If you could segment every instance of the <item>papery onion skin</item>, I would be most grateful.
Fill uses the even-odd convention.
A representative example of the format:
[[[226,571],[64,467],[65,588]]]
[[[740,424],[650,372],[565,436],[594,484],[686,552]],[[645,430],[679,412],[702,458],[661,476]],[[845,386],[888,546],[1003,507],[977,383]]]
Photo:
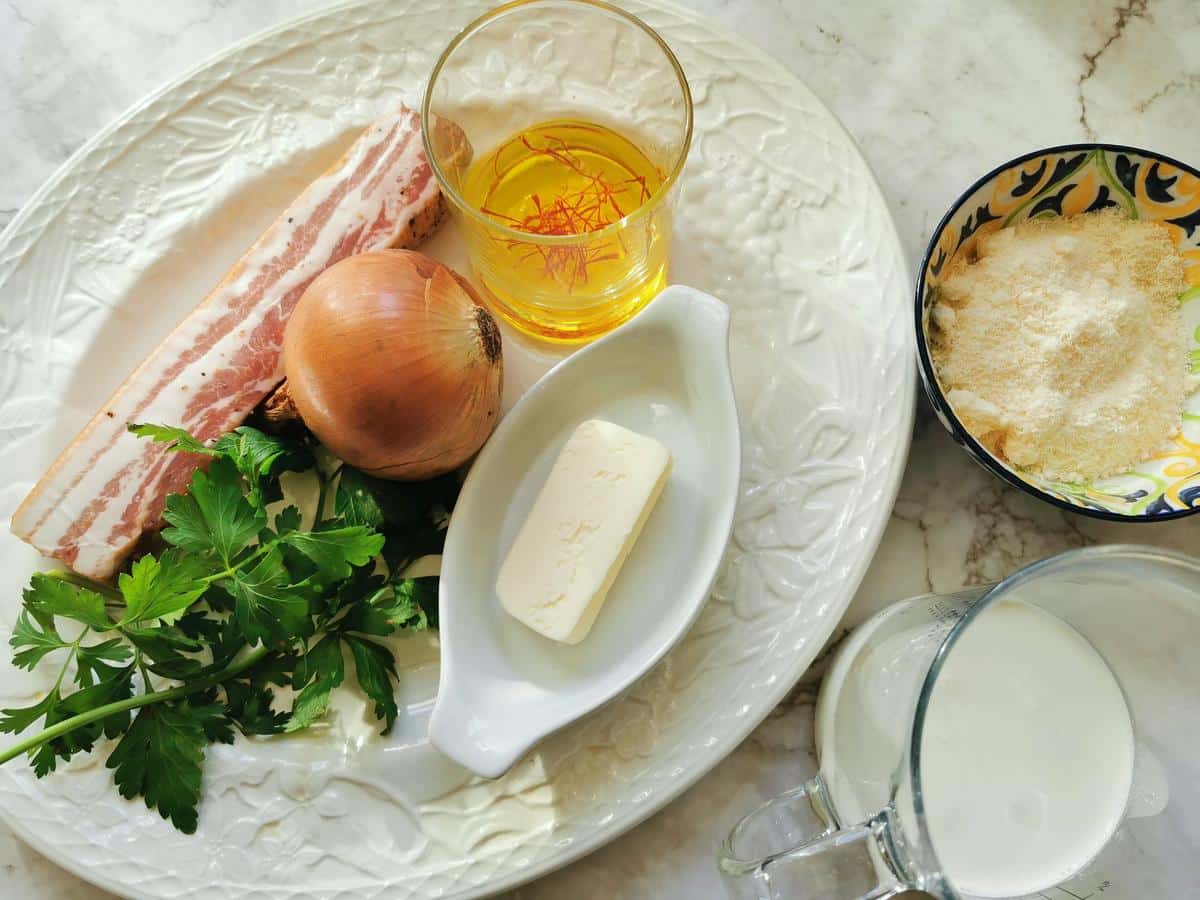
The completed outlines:
[[[412,251],[384,250],[349,257],[326,270],[308,287],[292,314],[285,333],[284,362],[289,393],[306,426],[331,451],[346,462],[377,477],[404,480],[427,479],[462,466],[482,447],[499,418],[503,366],[501,340],[496,324],[466,280],[431,258]]]

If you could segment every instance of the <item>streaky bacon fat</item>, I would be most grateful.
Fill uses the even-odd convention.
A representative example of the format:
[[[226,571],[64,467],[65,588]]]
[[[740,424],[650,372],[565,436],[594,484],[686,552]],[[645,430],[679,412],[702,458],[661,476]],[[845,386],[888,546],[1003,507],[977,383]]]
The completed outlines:
[[[348,255],[386,247],[414,247],[437,226],[446,206],[423,150],[419,114],[400,105],[375,122],[329,171],[312,183],[267,230],[200,305],[138,367],[65,450],[23,502],[12,519],[12,532],[45,554],[60,559],[81,574],[98,579],[111,577],[147,528],[158,524],[168,494],[184,489],[200,460],[186,454],[168,454],[163,447],[127,434],[127,422],[148,422],[181,425],[206,442],[236,427],[282,379],[281,343],[287,318],[309,282],[324,269]]]

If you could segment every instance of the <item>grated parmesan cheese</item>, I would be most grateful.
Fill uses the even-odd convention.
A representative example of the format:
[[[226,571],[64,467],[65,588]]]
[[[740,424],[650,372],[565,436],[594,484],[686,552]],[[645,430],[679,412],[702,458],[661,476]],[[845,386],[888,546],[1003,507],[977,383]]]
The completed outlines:
[[[1012,464],[1056,481],[1084,481],[1120,473],[1160,452],[1180,428],[1183,403],[1189,388],[1186,335],[1181,323],[1178,297],[1186,288],[1184,262],[1164,225],[1130,220],[1120,213],[1104,212],[1065,218],[1031,220],[980,237],[975,260],[958,260],[941,283],[931,315],[931,347],[939,381],[954,412],[970,432],[994,454]]]

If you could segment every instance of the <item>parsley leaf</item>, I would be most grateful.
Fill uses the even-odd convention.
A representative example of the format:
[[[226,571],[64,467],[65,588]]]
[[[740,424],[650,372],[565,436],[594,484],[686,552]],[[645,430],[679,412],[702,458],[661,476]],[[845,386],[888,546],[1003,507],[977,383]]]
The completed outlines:
[[[203,667],[202,662],[193,656],[184,655],[198,653],[205,647],[200,641],[190,637],[177,627],[166,626],[150,627],[125,626],[121,632],[141,653],[151,672],[173,679],[183,679],[197,674]]]
[[[169,550],[157,558],[147,555],[134,563],[129,574],[119,575],[118,584],[126,603],[126,610],[120,621],[121,625],[158,621],[172,625],[206,591],[207,583],[204,578],[208,568],[202,561],[175,550]]]
[[[53,689],[41,700],[27,707],[9,708],[0,709],[0,733],[20,733],[40,719],[61,700],[58,689]]]
[[[395,576],[400,576],[408,566],[421,557],[431,555],[439,555],[443,551],[446,533],[445,529],[430,525],[413,530],[388,529],[385,533],[386,542],[382,554],[390,572]]]
[[[384,537],[365,526],[346,526],[308,532],[292,532],[282,538],[283,542],[299,551],[312,562],[325,580],[338,581],[350,577],[353,566],[364,566],[383,548]]]
[[[26,588],[23,594],[25,608],[39,616],[62,616],[82,623],[98,630],[106,630],[113,627],[113,623],[106,613],[104,598],[98,593],[44,573],[37,573],[31,577],[30,587]]]
[[[301,442],[265,433],[250,426],[240,426],[235,431],[222,436],[214,445],[214,449],[234,461],[240,471],[248,478],[276,475],[285,470],[303,470],[311,467],[314,462],[311,450]]]
[[[343,609],[349,612],[338,621],[342,630],[353,630],[376,634],[390,633],[391,629],[384,621],[381,626],[371,626],[371,617],[379,614],[376,610],[377,605],[387,603],[392,593],[386,577],[364,567],[355,571],[353,575],[339,585],[336,596],[330,602],[330,614],[334,616]],[[386,631],[377,630],[382,626]]]
[[[128,431],[138,436],[151,438],[154,442],[169,443],[168,450],[194,453],[211,456],[217,455],[217,451],[204,445],[183,428],[152,424],[139,424],[131,423],[127,425]]]
[[[250,485],[248,500],[256,508],[281,498],[277,477],[282,471],[307,469],[315,463],[311,451],[304,443],[268,434],[249,426],[242,426],[223,436],[213,445],[216,451],[232,461]]]
[[[336,635],[328,635],[312,647],[297,665],[293,679],[294,686],[302,689],[295,699],[291,715],[284,730],[290,732],[300,730],[309,726],[323,716],[327,709],[331,691],[344,681],[344,663],[340,641]]]
[[[354,635],[346,634],[345,639],[351,650],[355,664],[357,681],[364,692],[374,703],[375,717],[386,720],[382,734],[389,734],[399,713],[392,683],[397,676],[394,659],[390,650],[377,642]]]
[[[209,615],[207,611],[202,609],[196,609],[185,613],[175,623],[182,634],[192,640],[199,642],[215,643],[219,641],[223,628],[223,621]]]
[[[299,509],[293,505],[289,505],[278,512],[275,517],[274,524],[274,529],[277,535],[285,535],[291,532],[298,531],[302,526],[302,519]]]
[[[377,500],[387,525],[397,528],[414,528],[426,523],[438,525],[452,509],[460,487],[458,476],[453,473],[422,482],[386,481],[359,473]]]
[[[241,476],[234,462],[224,458],[214,460],[207,473],[200,469],[193,475],[188,493],[169,496],[163,518],[172,526],[163,531],[163,538],[169,543],[183,550],[199,554],[215,552],[217,557],[226,567],[230,566],[235,555],[257,537],[259,530],[265,523],[265,513],[251,505],[244,495]]]
[[[141,708],[129,728],[108,758],[107,767],[114,770],[114,779],[122,796],[129,800],[141,794],[147,806],[169,819],[181,831],[187,834],[195,833],[205,745],[210,742],[206,733],[213,710],[212,706],[191,707],[186,701],[178,702],[163,702]]]
[[[234,732],[225,707],[218,699],[218,692],[215,687],[193,694],[185,700],[189,711],[199,722],[209,742],[230,744],[234,742]]]
[[[126,662],[132,654],[122,639],[118,637],[93,645],[81,645],[77,650],[75,658],[77,670],[75,681],[81,688],[117,677],[119,668],[108,664]]]
[[[293,648],[285,652],[277,651],[253,669],[250,679],[256,684],[272,684],[285,687],[292,685],[294,671],[302,656],[298,650]]]
[[[231,583],[235,602],[233,620],[247,642],[261,641],[265,644],[285,644],[312,633],[309,598],[290,584],[290,578],[278,546],[273,546],[250,570],[239,574]]]
[[[9,643],[16,651],[11,658],[14,666],[32,671],[46,655],[56,650],[67,648],[71,645],[62,639],[55,628],[52,616],[23,608],[18,615]]]
[[[373,528],[378,528],[383,525],[384,519],[383,512],[375,495],[374,480],[353,467],[345,466],[341,473],[335,498],[335,515],[350,525],[364,525]]]
[[[226,697],[226,710],[230,719],[244,735],[270,735],[282,732],[290,717],[287,713],[277,712],[272,709],[274,694],[270,688],[253,680],[231,680],[222,684]]]
[[[454,473],[423,482],[401,482],[378,479],[345,465],[342,469],[335,501],[335,513],[349,524],[364,524],[383,531],[387,540],[382,553],[391,573],[398,574],[411,562],[421,556],[440,553],[444,543],[447,520],[456,500],[460,485],[458,478]]]
[[[423,615],[423,621],[418,627],[409,623],[408,628],[438,627],[439,617],[439,578],[435,576],[403,579],[396,584],[397,597],[404,596],[416,603]]]
[[[400,629],[422,630],[428,627],[428,617],[423,607],[422,599],[432,604],[436,619],[437,577],[426,577],[385,583],[355,602],[342,621],[345,630],[378,636],[387,636]]]

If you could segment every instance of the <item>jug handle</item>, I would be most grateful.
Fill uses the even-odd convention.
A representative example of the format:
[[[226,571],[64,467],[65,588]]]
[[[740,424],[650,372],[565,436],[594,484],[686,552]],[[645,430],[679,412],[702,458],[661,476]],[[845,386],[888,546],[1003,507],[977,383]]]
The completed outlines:
[[[829,900],[881,900],[914,888],[892,876],[891,814],[889,809],[860,824],[839,828],[823,781],[819,774],[802,785],[769,800],[739,820],[722,845],[719,855],[719,867],[729,895],[740,900],[794,900],[796,896],[825,898]],[[849,874],[858,888],[849,893],[837,889]],[[866,883],[875,885],[862,893],[861,886]],[[795,893],[801,883],[805,893]]]

